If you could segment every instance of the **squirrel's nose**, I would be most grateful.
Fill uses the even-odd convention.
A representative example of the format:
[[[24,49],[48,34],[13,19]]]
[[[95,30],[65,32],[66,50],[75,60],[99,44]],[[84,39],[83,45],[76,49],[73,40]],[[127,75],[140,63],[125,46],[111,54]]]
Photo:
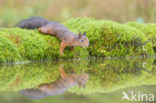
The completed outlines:
[[[91,45],[89,44],[88,42],[87,46]]]
[[[86,84],[83,84],[83,88],[86,88]]]

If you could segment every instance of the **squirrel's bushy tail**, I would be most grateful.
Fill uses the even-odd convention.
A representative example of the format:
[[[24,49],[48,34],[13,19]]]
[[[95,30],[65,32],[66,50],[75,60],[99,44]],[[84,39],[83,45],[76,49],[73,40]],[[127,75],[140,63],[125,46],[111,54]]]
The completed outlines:
[[[49,23],[49,21],[44,19],[40,17],[31,17],[31,18],[24,20],[20,21],[16,26],[20,28],[33,29],[37,29]]]
[[[48,94],[41,91],[37,89],[32,88],[30,89],[26,89],[19,91],[20,94],[29,98],[34,99],[41,99],[47,96],[48,96]]]

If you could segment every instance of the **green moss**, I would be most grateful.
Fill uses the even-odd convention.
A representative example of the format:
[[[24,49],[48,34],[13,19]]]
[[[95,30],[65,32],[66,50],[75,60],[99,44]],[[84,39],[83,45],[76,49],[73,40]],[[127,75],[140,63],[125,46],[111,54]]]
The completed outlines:
[[[136,28],[124,25],[111,21],[100,20],[96,20],[88,18],[78,18],[76,19],[72,19],[64,23],[69,29],[76,32],[80,31],[81,32],[86,32],[88,37],[90,41],[90,45],[88,48],[89,54],[92,56],[119,56],[128,56],[153,54],[152,43],[150,42],[143,46],[148,50],[146,51],[144,51],[142,46],[139,46],[139,44],[143,43],[148,40],[147,36],[142,32]]]
[[[127,57],[125,56],[147,55],[153,55],[155,54],[153,48],[154,46],[155,48],[155,39],[153,39],[152,43],[150,40],[144,47],[146,50],[143,49],[143,46],[139,46],[146,41],[147,41],[149,36],[144,35],[148,33],[150,36],[155,37],[155,24],[137,24],[137,27],[129,26],[133,24],[133,23],[124,24],[120,24],[112,21],[98,20],[91,18],[83,17],[85,18],[81,18],[71,19],[68,21],[64,22],[64,25],[68,27],[70,30],[76,33],[81,32],[86,32],[88,37],[90,41],[90,46],[86,48],[77,47],[73,50],[75,51],[70,51],[70,48],[66,48],[64,52],[64,56],[61,56],[59,51],[60,45],[60,40],[59,40],[55,37],[49,35],[45,35],[40,33],[36,30],[27,30],[18,28],[0,29],[0,36],[1,36],[0,40],[1,44],[0,46],[1,50],[0,57],[0,62],[14,62],[24,60],[33,60],[54,59],[65,58],[63,59],[70,58],[80,58],[92,56],[98,56],[96,57],[107,56],[115,56],[119,57],[122,56]],[[141,28],[145,26],[146,30]]]
[[[80,57],[87,56],[88,54],[88,52],[86,50],[86,48],[81,48],[79,47],[75,48],[75,50],[71,52],[69,48],[66,48],[65,53],[65,55],[61,57],[59,50],[60,46],[60,41],[55,37],[54,37],[47,35],[40,34],[37,30],[26,30],[18,28],[14,28],[12,29],[1,29],[0,32],[1,36],[4,37],[0,39],[5,42],[9,41],[9,43],[11,42],[13,47],[15,48],[19,55],[23,60],[33,60],[50,59],[67,58]],[[9,54],[4,54],[6,53],[5,51],[8,48],[4,49],[3,46],[7,45],[4,43],[1,45],[2,49],[3,52],[4,50],[4,53],[3,55],[1,52],[0,56],[4,56]],[[12,61],[19,61],[19,58],[15,56],[8,56],[12,58]],[[12,52],[11,51],[12,55],[17,55],[17,53],[16,52]],[[4,59],[2,58],[1,62],[4,62],[5,58]],[[10,62],[10,60],[5,60],[8,61]],[[6,39],[7,39],[7,41],[5,40]]]
[[[146,35],[149,35],[156,36],[156,24],[154,23],[148,23],[146,24],[134,22],[129,22],[124,25],[126,25],[136,28],[141,31]]]
[[[124,25],[130,26],[136,28],[142,32],[144,33],[144,36],[145,34],[147,38],[151,39],[151,40],[153,44],[153,48],[155,53],[156,53],[156,24],[154,23],[149,23],[145,24],[133,22],[129,22]]]
[[[0,36],[0,62],[4,62],[13,61],[17,59],[20,59],[21,57],[19,52],[13,43],[6,38],[1,35]]]

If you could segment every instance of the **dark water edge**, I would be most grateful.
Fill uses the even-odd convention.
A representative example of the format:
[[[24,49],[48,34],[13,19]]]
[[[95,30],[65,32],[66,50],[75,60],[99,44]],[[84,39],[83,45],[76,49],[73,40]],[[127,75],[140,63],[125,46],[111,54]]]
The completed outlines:
[[[79,60],[99,60],[104,59],[102,60],[109,59],[107,60],[121,59],[127,59],[125,60],[134,59],[145,59],[152,58],[156,58],[156,55],[151,55],[143,56],[139,55],[141,56],[129,56],[123,57],[125,56],[121,57],[96,57],[92,56],[85,58],[73,58],[59,59],[48,59],[34,60],[30,60],[24,61],[14,62],[0,63],[0,66],[3,65],[20,64],[34,63],[39,62],[48,62],[52,61],[57,62],[64,61]]]

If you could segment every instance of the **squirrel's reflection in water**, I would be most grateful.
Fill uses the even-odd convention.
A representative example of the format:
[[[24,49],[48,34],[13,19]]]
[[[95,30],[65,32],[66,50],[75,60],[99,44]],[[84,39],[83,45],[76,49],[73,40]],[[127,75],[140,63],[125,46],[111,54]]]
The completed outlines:
[[[63,93],[68,89],[74,86],[85,87],[89,79],[89,75],[87,74],[66,74],[64,70],[63,65],[60,66],[60,71],[61,79],[60,79],[57,81],[53,83],[45,84],[41,85],[37,88],[25,89],[18,92],[24,96],[34,99],[40,99],[45,97],[50,96],[58,95]]]

